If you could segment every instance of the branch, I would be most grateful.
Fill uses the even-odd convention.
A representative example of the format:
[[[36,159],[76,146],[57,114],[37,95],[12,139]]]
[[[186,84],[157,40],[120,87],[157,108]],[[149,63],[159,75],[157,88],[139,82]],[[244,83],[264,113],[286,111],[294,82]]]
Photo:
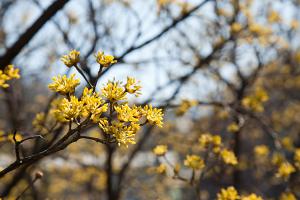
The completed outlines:
[[[8,48],[8,49],[4,55],[0,57],[0,69],[2,70],[8,65],[12,62],[12,61],[21,51],[30,41],[35,35],[43,26],[48,20],[56,14],[56,12],[63,8],[64,6],[69,0],[56,0],[51,4],[35,22],[26,30],[12,46]]]

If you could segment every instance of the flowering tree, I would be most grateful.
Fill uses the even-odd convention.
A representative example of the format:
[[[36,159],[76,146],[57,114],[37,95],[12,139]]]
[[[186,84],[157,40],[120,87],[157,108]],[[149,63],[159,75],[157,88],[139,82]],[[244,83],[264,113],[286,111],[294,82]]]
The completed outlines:
[[[299,1],[261,0],[151,0],[147,1],[131,0],[67,0],[39,1],[3,0],[0,4],[1,41],[0,72],[1,103],[0,130],[0,197],[11,199],[77,198],[82,199],[183,199],[254,200],[268,199],[291,200],[300,198],[299,187],[300,154],[299,121],[299,69],[300,57],[298,41],[299,26],[298,17]]]

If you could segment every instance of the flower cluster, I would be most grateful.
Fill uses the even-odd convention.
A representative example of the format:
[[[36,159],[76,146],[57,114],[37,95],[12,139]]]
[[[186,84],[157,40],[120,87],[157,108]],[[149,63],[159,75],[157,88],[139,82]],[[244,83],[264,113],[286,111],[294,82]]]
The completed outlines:
[[[4,88],[8,88],[9,86],[10,85],[6,82],[12,79],[19,79],[20,77],[19,73],[19,69],[15,68],[14,67],[13,65],[9,65],[7,66],[6,66],[4,70],[0,70],[0,87]]]
[[[71,67],[76,65],[79,61],[80,63],[80,52],[75,50],[71,50],[73,51],[70,51],[68,55],[66,55],[62,56],[61,60],[67,67]]]
[[[185,160],[184,161],[184,165],[194,170],[200,170],[204,168],[205,166],[204,160],[199,156],[195,155],[187,155]]]
[[[268,156],[270,151],[268,147],[265,145],[259,145],[255,146],[254,150],[255,156],[259,157],[263,157]]]
[[[176,111],[176,115],[181,116],[185,114],[190,108],[197,105],[199,103],[195,100],[182,100],[181,104],[180,105],[176,110],[175,113]]]
[[[223,149],[220,153],[221,156],[223,160],[226,164],[237,165],[238,163],[237,159],[233,151],[231,151],[227,149]]]
[[[239,195],[237,190],[232,186],[231,186],[227,188],[222,188],[220,192],[217,195],[217,200],[263,200],[263,198],[253,193],[248,195]]]
[[[262,112],[264,110],[263,103],[267,101],[268,101],[269,98],[267,93],[264,89],[260,88],[257,88],[254,93],[254,94],[251,95],[246,97],[242,100],[242,105],[246,108],[251,110],[255,112]]]
[[[95,92],[95,87],[89,88],[85,87],[79,99],[75,94],[75,89],[80,83],[79,79],[74,79],[75,75],[73,73],[69,79],[66,75],[53,78],[53,83],[49,84],[49,88],[55,92],[65,96],[66,97],[60,99],[58,103],[53,107],[52,112],[56,120],[62,123],[66,122],[79,124],[85,122],[97,123],[106,136],[107,142],[115,142],[119,145],[135,144],[135,135],[141,129],[139,128],[147,123],[161,127],[162,127],[163,114],[161,109],[154,108],[150,105],[141,106],[131,105],[125,101],[128,94],[139,95],[141,87],[135,79],[131,77],[127,77],[127,82],[124,84],[118,81],[110,81],[101,89],[101,93]],[[112,56],[106,56],[101,52],[96,55],[97,60],[101,65],[105,66],[113,64],[115,62]],[[65,62],[70,66],[78,61],[76,55],[80,55],[73,50],[69,55],[63,57]],[[35,124],[42,120],[37,120]]]
[[[104,67],[108,67],[117,62],[117,60],[115,60],[114,56],[110,55],[105,55],[104,52],[99,51],[99,53],[98,51],[95,55],[97,63]]]
[[[217,195],[217,200],[236,200],[240,198],[238,193],[236,189],[232,186],[229,187],[225,189],[223,187],[220,192]]]
[[[80,84],[80,80],[78,79],[74,79],[75,75],[76,74],[72,74],[69,79],[66,75],[61,76],[61,75],[52,78],[53,81],[54,82],[48,85],[49,89],[60,94],[65,95],[70,95],[74,94],[75,90],[76,87]]]
[[[238,164],[238,162],[234,152],[223,147],[222,140],[220,136],[218,135],[213,135],[209,133],[204,133],[203,135],[202,133],[199,139],[199,142],[201,149],[208,149],[206,150],[212,149],[213,153],[218,154],[226,164],[234,165]]]
[[[165,145],[157,145],[153,150],[154,154],[158,156],[162,156],[165,155],[168,150],[168,147]]]
[[[296,170],[294,166],[288,162],[286,161],[287,162],[282,162],[279,166],[276,176],[279,177],[285,178],[285,179],[289,178],[290,174],[294,173]]]

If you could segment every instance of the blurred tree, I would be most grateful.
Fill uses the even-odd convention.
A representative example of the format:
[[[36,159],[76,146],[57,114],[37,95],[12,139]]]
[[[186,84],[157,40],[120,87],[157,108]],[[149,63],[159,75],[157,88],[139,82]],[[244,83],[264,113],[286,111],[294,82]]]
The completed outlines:
[[[298,66],[300,62],[299,42],[299,2],[294,0],[285,1],[279,0],[146,0],[62,0],[42,1],[2,0],[0,4],[0,86],[1,90],[0,141],[0,197],[11,199],[186,199],[250,200],[271,199],[291,200],[300,198],[300,171],[299,98],[300,76]],[[50,92],[46,87],[51,75],[64,74],[53,79],[49,86]],[[136,100],[133,95],[139,96],[142,87],[142,96]],[[163,109],[165,117],[162,129],[162,125]]]

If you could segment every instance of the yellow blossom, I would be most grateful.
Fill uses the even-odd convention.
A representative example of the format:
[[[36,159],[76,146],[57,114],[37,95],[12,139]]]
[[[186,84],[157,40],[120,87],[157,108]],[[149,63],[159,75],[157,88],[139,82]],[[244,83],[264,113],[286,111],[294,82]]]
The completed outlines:
[[[200,147],[203,149],[208,148],[210,144],[211,146],[212,144],[213,151],[214,153],[218,153],[220,150],[221,145],[222,141],[221,137],[218,135],[212,135],[209,133],[204,133],[203,135],[202,133],[199,139]]]
[[[268,147],[265,145],[257,145],[256,147],[255,145],[254,152],[256,156],[262,156],[264,156],[262,157],[268,156],[269,152],[270,152]]]
[[[239,198],[238,192],[236,190],[233,186],[231,186],[225,189],[223,187],[221,190],[217,195],[217,200],[238,200]]]
[[[281,194],[279,200],[297,200],[296,196],[292,193],[290,192],[285,192]]]
[[[199,170],[204,168],[205,166],[205,164],[203,160],[200,156],[194,155],[187,155],[185,160],[184,161],[184,165],[188,167],[193,169],[194,170]]]
[[[16,133],[15,136],[16,141],[19,142],[23,139],[22,135],[20,133]],[[14,138],[13,140],[14,136],[14,133],[10,133],[9,135],[8,133],[8,140],[12,142],[14,142]]]
[[[70,51],[68,55],[66,55],[62,56],[61,60],[67,67],[71,67],[77,64],[80,60],[80,52],[75,50],[71,50],[73,51]]]
[[[125,90],[121,85],[121,83],[117,81],[116,82],[112,81],[109,81],[106,85],[102,90],[103,96],[107,98],[109,101],[113,102],[123,100],[127,99],[126,98],[126,94]]]
[[[284,148],[290,151],[293,151],[294,147],[293,141],[292,138],[291,138],[287,136],[285,137],[283,137],[282,140],[282,144]]]
[[[271,11],[268,16],[268,21],[271,23],[277,23],[281,21],[281,18],[278,12],[274,11]]]
[[[223,149],[220,154],[221,154],[221,156],[224,162],[227,164],[235,165],[238,164],[237,158],[236,157],[234,153],[234,152],[231,151],[226,149]]]
[[[19,73],[19,69],[15,68],[14,67],[13,65],[9,65],[7,66],[6,66],[4,70],[0,70],[0,87],[4,88],[8,88],[9,86],[10,85],[6,82],[12,79],[19,79],[20,77]]]
[[[134,106],[132,108],[127,105],[129,104],[125,104],[123,105],[115,106],[115,109],[118,115],[117,116],[120,121],[127,122],[138,122],[141,115],[140,110],[138,107]]]
[[[263,103],[267,101],[269,98],[267,93],[264,89],[260,88],[257,88],[254,93],[254,94],[251,95],[246,97],[242,100],[242,104],[245,108],[253,110],[255,112],[262,112],[264,110],[263,105]]]
[[[184,101],[183,99],[180,105],[176,110],[176,114],[179,116],[181,116],[185,114],[190,108],[197,105],[199,103],[195,100],[188,100],[184,99]]]
[[[72,94],[75,92],[75,89],[80,83],[79,79],[74,79],[75,75],[76,74],[72,74],[68,79],[66,75],[61,76],[61,75],[56,76],[58,77],[53,77],[53,83],[49,84],[48,86],[51,90],[59,93],[63,95]]]
[[[117,62],[118,61],[114,59],[114,56],[110,55],[105,55],[104,52],[99,51],[99,53],[98,51],[95,55],[97,63],[101,64],[100,65],[104,67],[108,67]]]
[[[240,128],[238,124],[234,122],[233,122],[227,126],[227,131],[233,133],[234,133],[238,132]]]
[[[160,164],[157,168],[156,166],[155,172],[156,170],[156,173],[161,174],[165,174],[167,169],[165,164]]]
[[[113,121],[111,125],[108,123],[107,119],[101,119],[99,123],[99,127],[107,134],[111,134],[116,140],[118,144],[119,145],[123,145],[128,146],[128,144],[135,144],[135,135],[140,128],[139,124],[131,123],[128,125],[124,123],[115,121]]]
[[[137,81],[133,78],[131,77],[127,77],[127,81],[125,85],[126,92],[127,92],[131,94],[136,94],[134,95],[139,96],[141,94],[140,91],[141,87]]]
[[[95,123],[98,122],[101,117],[102,113],[106,112],[108,109],[108,103],[107,105],[103,99],[102,101],[102,99],[98,93],[92,91],[94,90],[92,89],[85,88],[82,95],[81,100],[83,104],[82,116],[86,117],[90,116],[90,117]]]
[[[63,122],[73,121],[80,116],[83,106],[82,102],[78,100],[78,98],[74,96],[71,96],[69,101],[67,98],[62,99],[61,103],[55,111],[55,115],[57,120]]]
[[[287,161],[282,163],[281,163],[276,174],[277,177],[288,178],[289,178],[290,174],[294,173],[296,171],[293,165],[292,165],[288,162]]]
[[[297,148],[295,151],[294,156],[295,165],[300,171],[300,148]]]
[[[263,198],[259,196],[258,196],[255,194],[249,194],[251,195],[243,196],[242,195],[241,200],[263,200]]]
[[[162,109],[154,108],[153,109],[152,105],[147,105],[143,108],[142,112],[146,117],[147,121],[151,124],[158,125],[156,126],[162,127],[163,123],[162,120],[163,122],[163,114]]]
[[[153,150],[154,154],[158,156],[161,156],[166,155],[164,154],[168,151],[168,147],[165,145],[157,145]]]
[[[232,24],[231,27],[232,32],[236,33],[241,31],[242,29],[242,25],[239,23],[236,22]]]

